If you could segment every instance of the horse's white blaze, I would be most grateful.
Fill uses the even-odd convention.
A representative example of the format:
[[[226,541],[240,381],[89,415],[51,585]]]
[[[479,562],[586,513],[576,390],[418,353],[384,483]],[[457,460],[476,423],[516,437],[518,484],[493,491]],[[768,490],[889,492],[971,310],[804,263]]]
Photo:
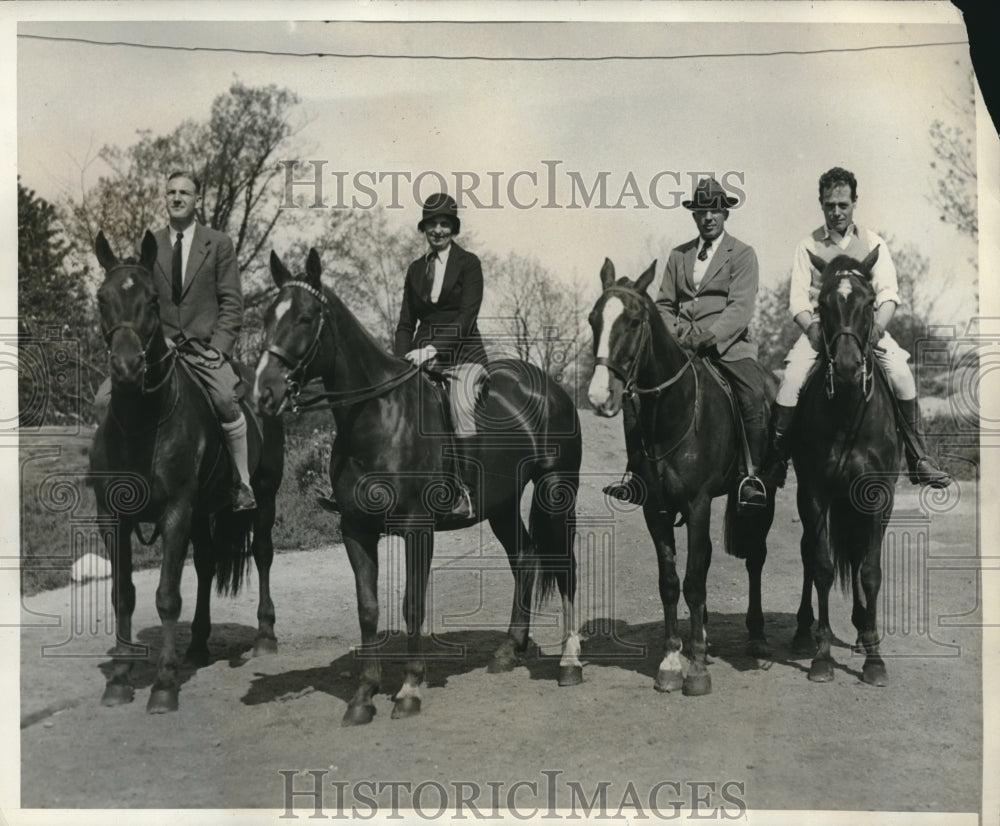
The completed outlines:
[[[852,286],[850,278],[845,276],[840,280],[837,291],[840,296],[846,299],[852,293]]]
[[[255,374],[253,393],[254,400],[259,399],[260,395],[260,388],[259,383],[261,375],[266,368],[271,358],[271,353],[265,352],[262,356],[258,364]]]
[[[680,651],[670,651],[664,658],[659,666],[659,670],[674,673],[683,672],[686,665],[685,659]]]
[[[606,302],[603,310],[601,332],[596,351],[596,357],[608,358],[610,354],[610,332],[614,323],[624,311],[624,306],[620,299],[613,297]],[[588,391],[588,396],[591,403],[596,409],[602,407],[608,402],[610,394],[610,372],[606,366],[599,364],[595,369]]]
[[[131,289],[134,286],[134,282],[131,276],[127,276],[121,285],[121,289],[126,291]]]
[[[582,650],[580,635],[576,632],[570,632],[567,637],[564,643],[562,656],[559,664],[561,667],[574,666],[582,666],[579,656]]]
[[[399,700],[408,697],[422,698],[419,686],[406,682],[405,681],[395,696],[395,700]]]
[[[292,302],[291,298],[286,298],[277,304],[275,308],[275,322],[277,323],[288,311],[291,307]]]

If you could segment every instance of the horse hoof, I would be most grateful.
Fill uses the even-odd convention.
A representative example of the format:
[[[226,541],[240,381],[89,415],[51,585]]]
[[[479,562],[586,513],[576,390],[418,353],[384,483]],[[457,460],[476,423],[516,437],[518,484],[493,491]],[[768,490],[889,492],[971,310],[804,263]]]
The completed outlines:
[[[817,682],[831,682],[834,678],[834,671],[832,662],[824,658],[819,660],[814,660],[810,668],[808,677],[810,681]]]
[[[674,671],[660,670],[657,675],[655,680],[654,687],[657,691],[666,693],[681,690],[684,682],[681,671]]]
[[[582,666],[575,665],[569,666],[561,666],[559,672],[558,685],[563,687],[579,685],[583,682]]]
[[[186,651],[184,659],[184,665],[188,667],[197,668],[202,668],[210,665],[210,656],[207,647],[198,649],[190,648]]]
[[[810,632],[796,633],[792,641],[791,646],[793,654],[798,657],[814,657],[817,646]]]
[[[487,673],[494,674],[509,672],[513,670],[517,663],[515,657],[495,656],[491,661],[487,667]]]
[[[865,683],[881,687],[888,684],[888,676],[884,664],[879,662],[874,663],[864,663],[862,676]]]
[[[175,689],[159,689],[151,692],[146,708],[147,712],[152,714],[172,712],[178,710],[178,691]]]
[[[377,711],[373,703],[365,705],[349,705],[342,720],[342,727],[348,727],[369,724]]]
[[[705,674],[689,675],[684,679],[682,691],[685,696],[703,696],[711,693],[711,678],[709,674]]]
[[[773,648],[763,639],[749,640],[746,649],[747,655],[757,659],[772,660],[774,656]]]
[[[259,657],[277,654],[277,642],[275,637],[261,637],[256,640],[254,646],[252,653],[253,657]]]
[[[108,684],[101,699],[101,706],[112,707],[128,704],[134,700],[134,689],[131,685],[123,684]]]
[[[396,700],[391,716],[392,719],[402,719],[418,715],[421,710],[421,698],[413,696],[408,696]]]

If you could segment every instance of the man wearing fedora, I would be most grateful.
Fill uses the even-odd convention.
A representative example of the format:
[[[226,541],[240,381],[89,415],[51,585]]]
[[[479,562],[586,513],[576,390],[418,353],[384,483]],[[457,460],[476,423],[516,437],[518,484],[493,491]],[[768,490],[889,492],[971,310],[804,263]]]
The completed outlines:
[[[428,241],[428,251],[409,265],[405,278],[399,318],[394,339],[393,352],[418,365],[429,364],[450,377],[450,406],[456,438],[461,439],[475,436],[474,406],[486,374],[487,356],[478,327],[478,317],[483,295],[483,279],[480,259],[454,242],[461,226],[456,201],[444,192],[429,197],[424,203],[422,218],[417,227]],[[460,480],[459,497],[451,514],[461,518],[474,519],[475,513],[468,487]]]
[[[757,346],[749,336],[748,327],[753,314],[758,286],[758,265],[754,249],[724,231],[730,208],[738,204],[713,177],[698,181],[691,200],[681,202],[691,211],[699,236],[673,249],[669,255],[656,304],[665,323],[684,348],[712,360],[726,377],[734,393],[747,438],[752,467],[739,487],[739,505],[745,508],[764,507],[767,503],[767,493],[763,483],[756,475],[767,445],[768,377],[757,361]],[[642,496],[633,476],[628,471],[622,483],[605,488],[605,493],[640,504]],[[624,409],[627,448],[630,457],[638,449],[633,412],[629,404]]]

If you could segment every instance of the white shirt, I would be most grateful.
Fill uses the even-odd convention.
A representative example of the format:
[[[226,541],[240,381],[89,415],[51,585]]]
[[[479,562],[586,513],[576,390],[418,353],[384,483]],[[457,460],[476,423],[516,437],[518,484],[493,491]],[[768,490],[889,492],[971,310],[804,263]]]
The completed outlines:
[[[182,250],[181,256],[182,260],[182,283],[186,285],[187,281],[188,271],[187,265],[193,243],[193,239],[197,222],[193,221],[183,232],[183,235],[181,240]],[[171,256],[173,247],[176,242],[177,231],[172,226],[168,224],[168,232],[170,240],[171,250]]]
[[[694,260],[692,272],[692,281],[695,288],[699,287],[702,280],[711,262],[714,253],[720,245],[725,235],[725,231],[716,238],[710,242],[705,260],[699,260],[697,253]],[[700,253],[705,241],[700,235],[698,238],[698,253]]]
[[[437,303],[439,299],[443,284],[444,275],[451,247],[450,243],[443,249],[437,251],[437,260],[430,262],[434,268],[434,275],[430,297],[431,303]]]

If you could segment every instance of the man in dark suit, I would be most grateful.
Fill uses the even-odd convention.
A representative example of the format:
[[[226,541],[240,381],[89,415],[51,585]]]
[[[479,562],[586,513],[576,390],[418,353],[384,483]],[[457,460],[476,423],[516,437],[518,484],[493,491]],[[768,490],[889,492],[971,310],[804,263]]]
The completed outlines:
[[[428,252],[410,264],[405,278],[399,318],[394,339],[393,352],[419,365],[432,360],[437,368],[451,377],[450,407],[456,436],[460,439],[475,436],[474,406],[484,379],[487,359],[477,321],[483,295],[482,269],[479,258],[453,241],[461,227],[456,200],[441,192],[426,200],[418,230],[424,233],[429,247]],[[468,488],[462,483],[453,515],[472,519],[474,513]]]
[[[712,359],[725,375],[736,397],[747,438],[753,468],[747,469],[748,477],[740,487],[740,505],[747,507],[764,506],[767,500],[766,488],[754,472],[761,464],[767,443],[767,376],[757,361],[757,345],[749,338],[748,327],[753,314],[759,279],[757,258],[752,248],[724,231],[729,210],[738,203],[712,177],[698,181],[692,199],[681,204],[690,210],[699,232],[698,237],[673,249],[669,256],[656,304],[667,326],[685,348]],[[627,481],[607,489],[608,493],[630,501],[636,501],[635,485]],[[634,424],[626,421],[626,442]],[[627,444],[630,455],[636,447]]]

